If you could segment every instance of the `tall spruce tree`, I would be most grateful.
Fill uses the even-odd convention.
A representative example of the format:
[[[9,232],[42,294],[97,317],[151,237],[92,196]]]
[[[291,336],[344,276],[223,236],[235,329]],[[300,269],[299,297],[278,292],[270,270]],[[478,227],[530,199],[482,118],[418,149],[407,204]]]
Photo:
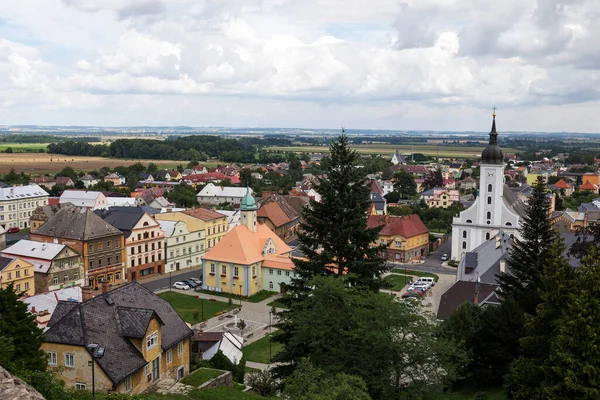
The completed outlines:
[[[540,301],[538,290],[542,272],[550,257],[550,249],[556,237],[556,232],[552,229],[549,210],[550,203],[545,182],[542,177],[538,177],[528,202],[527,215],[523,218],[519,231],[521,238],[515,238],[514,242],[507,259],[507,264],[510,272],[499,276],[499,281],[503,297],[511,297],[521,306],[525,313],[532,315]]]
[[[318,179],[315,189],[321,197],[321,202],[311,201],[310,206],[304,209],[303,220],[298,233],[299,248],[305,256],[306,260],[294,259],[296,276],[288,290],[291,294],[299,295],[308,291],[307,282],[315,276],[335,274],[339,277],[345,276],[351,285],[364,287],[375,291],[379,290],[381,283],[380,275],[389,269],[379,255],[380,247],[371,247],[378,239],[378,233],[381,228],[368,228],[366,212],[370,204],[370,188],[366,183],[366,177],[363,169],[358,167],[359,155],[350,148],[347,136],[343,132],[330,146],[330,155],[323,163],[325,175]]]
[[[547,398],[547,393],[542,389],[555,379],[555,375],[550,357],[551,346],[556,337],[559,321],[562,316],[571,293],[575,290],[575,271],[562,255],[565,250],[565,246],[562,240],[556,240],[550,250],[548,260],[541,277],[539,290],[541,303],[537,307],[535,315],[525,315],[524,334],[520,341],[521,353],[520,357],[513,362],[505,380],[512,398],[519,400],[541,400]]]

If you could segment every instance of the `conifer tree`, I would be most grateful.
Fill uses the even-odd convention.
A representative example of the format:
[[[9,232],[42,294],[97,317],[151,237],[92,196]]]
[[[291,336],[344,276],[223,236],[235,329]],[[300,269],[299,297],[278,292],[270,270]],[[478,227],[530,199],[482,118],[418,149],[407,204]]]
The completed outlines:
[[[320,202],[312,201],[303,213],[303,222],[298,233],[299,248],[306,257],[306,260],[294,260],[296,277],[288,288],[289,292],[298,295],[308,290],[306,284],[313,276],[333,274],[346,277],[351,285],[364,287],[377,291],[381,284],[380,274],[388,269],[379,254],[380,248],[371,246],[378,241],[379,228],[367,228],[367,217],[366,212],[370,204],[370,188],[366,183],[366,177],[363,169],[358,167],[359,155],[350,148],[347,136],[343,133],[330,144],[330,156],[323,161],[325,175],[318,179],[315,189],[321,198]]]
[[[542,177],[538,177],[528,202],[528,208],[526,216],[522,220],[519,230],[521,238],[515,238],[507,259],[508,273],[499,276],[499,281],[503,297],[511,297],[521,306],[525,313],[532,315],[540,301],[538,291],[539,284],[543,269],[547,263],[550,255],[549,251],[556,237],[556,232],[552,229],[549,211],[550,202],[547,196],[546,185]]]
[[[552,382],[554,375],[552,363],[549,359],[552,344],[555,339],[558,327],[558,322],[562,316],[569,298],[575,289],[575,272],[567,260],[562,255],[565,249],[564,243],[560,240],[556,240],[550,250],[548,260],[543,272],[540,282],[540,298],[541,302],[537,307],[535,316],[526,315],[524,334],[520,341],[521,353],[520,357],[514,361],[506,378],[507,385],[512,397],[517,400],[524,399],[545,399],[547,395],[541,388],[547,385],[548,380]]]

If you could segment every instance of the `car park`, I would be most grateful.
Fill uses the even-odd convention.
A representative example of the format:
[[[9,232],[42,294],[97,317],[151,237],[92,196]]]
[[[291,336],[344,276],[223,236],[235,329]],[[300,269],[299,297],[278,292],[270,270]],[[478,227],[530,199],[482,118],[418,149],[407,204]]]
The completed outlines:
[[[420,289],[421,290],[427,290],[432,286],[428,283],[424,282],[415,282],[408,287],[408,290]]]
[[[423,282],[421,283],[426,283],[431,287],[435,286],[435,279],[432,277],[420,277],[416,282],[416,283]]]
[[[189,286],[183,282],[176,282],[173,284],[173,288],[178,289],[185,290],[189,290],[190,288],[190,286]]]

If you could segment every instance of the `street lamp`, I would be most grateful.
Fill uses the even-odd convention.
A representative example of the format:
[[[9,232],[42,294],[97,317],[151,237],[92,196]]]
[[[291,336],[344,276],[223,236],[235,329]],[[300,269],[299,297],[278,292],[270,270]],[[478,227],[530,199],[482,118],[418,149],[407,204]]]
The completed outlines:
[[[272,351],[271,346],[272,340],[271,341],[272,336],[271,333],[272,319],[271,321],[272,315],[272,310],[269,310],[269,365],[271,364],[272,360]]]
[[[94,365],[96,359],[100,359],[104,356],[105,349],[98,344],[94,343],[89,343],[86,347],[90,353],[92,360],[92,399],[95,400],[95,370]]]
[[[240,292],[240,309],[242,305],[242,284],[239,284]]]
[[[170,288],[172,287],[171,276],[172,272],[170,270],[169,273],[169,291],[173,290]]]

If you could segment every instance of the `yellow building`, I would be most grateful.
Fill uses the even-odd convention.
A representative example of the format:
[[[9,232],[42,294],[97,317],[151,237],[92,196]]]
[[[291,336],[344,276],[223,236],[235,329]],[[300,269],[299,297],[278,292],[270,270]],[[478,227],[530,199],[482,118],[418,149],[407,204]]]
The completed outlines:
[[[207,250],[215,246],[229,230],[228,220],[227,216],[219,213],[215,211],[203,208],[197,208],[192,210],[184,211],[184,213],[202,221],[205,230],[206,244],[206,248]]]
[[[34,268],[32,264],[19,258],[14,258],[0,257],[0,284],[3,289],[7,287],[11,283],[13,284],[14,290],[18,293],[24,292],[26,296],[31,296],[35,294]]]
[[[135,394],[140,393],[164,378],[179,380],[190,372],[190,340],[193,332],[170,304],[135,282],[133,282],[88,300],[88,289],[84,288],[84,303],[59,302],[48,324],[48,329],[44,332],[42,348],[47,354],[49,367],[58,369],[67,388],[91,390],[92,380],[90,344],[96,344],[104,349],[103,356],[95,360],[95,390]]]
[[[428,255],[429,251],[429,230],[416,214],[404,216],[368,216],[368,228],[382,227],[379,237],[377,245],[385,245],[387,247],[382,256],[390,261],[399,262],[407,262]]]
[[[293,265],[290,256],[292,249],[288,246],[266,225],[257,223],[257,205],[248,190],[240,205],[240,225],[235,227],[204,255],[202,262],[203,268],[203,281],[205,289],[235,294],[248,297],[266,288],[262,287],[263,267],[278,265],[284,263],[292,269]]]

